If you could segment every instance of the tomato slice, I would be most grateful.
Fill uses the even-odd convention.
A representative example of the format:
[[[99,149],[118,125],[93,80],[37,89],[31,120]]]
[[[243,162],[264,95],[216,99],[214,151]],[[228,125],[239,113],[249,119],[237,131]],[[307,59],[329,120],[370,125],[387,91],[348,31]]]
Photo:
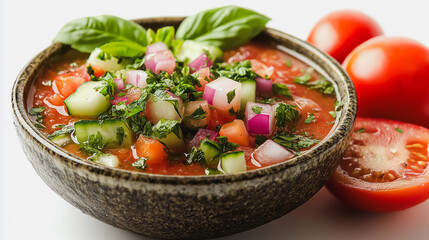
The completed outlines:
[[[418,204],[429,198],[429,170],[428,165],[429,157],[428,153],[429,129],[411,124],[388,120],[364,118],[358,118],[355,124],[350,146],[337,169],[326,185],[329,191],[346,204],[358,209],[374,212],[386,212],[402,210]]]

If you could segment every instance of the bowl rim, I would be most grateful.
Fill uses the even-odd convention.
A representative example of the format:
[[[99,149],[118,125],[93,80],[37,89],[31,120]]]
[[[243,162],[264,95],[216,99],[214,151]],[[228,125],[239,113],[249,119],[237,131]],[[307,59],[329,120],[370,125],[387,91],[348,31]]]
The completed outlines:
[[[334,148],[336,143],[344,140],[351,130],[356,116],[357,105],[356,100],[356,95],[353,83],[345,71],[337,61],[313,46],[303,40],[284,32],[272,28],[266,27],[263,32],[280,37],[296,44],[305,50],[310,52],[325,63],[327,68],[330,68],[332,72],[339,77],[346,89],[342,98],[344,103],[343,112],[334,130],[316,146],[303,154],[296,157],[291,160],[275,164],[270,166],[235,174],[209,175],[195,175],[187,176],[155,174],[121,169],[100,165],[75,155],[63,149],[52,142],[33,125],[29,117],[25,107],[26,97],[24,93],[25,86],[32,83],[35,78],[29,79],[35,71],[38,72],[37,65],[46,65],[46,62],[38,61],[39,58],[52,58],[53,51],[61,49],[65,46],[60,43],[54,43],[32,58],[22,69],[18,75],[14,83],[11,96],[13,112],[16,120],[14,120],[16,128],[22,127],[32,138],[35,142],[44,146],[49,150],[49,154],[59,156],[60,161],[95,174],[136,181],[152,183],[165,183],[198,185],[218,183],[226,183],[249,180],[273,174],[307,161],[314,157]],[[164,24],[166,22],[173,22],[182,21],[184,17],[159,17],[132,19],[139,24],[152,23]],[[313,64],[317,65],[316,61],[312,58],[307,57]],[[299,56],[304,54],[297,53]],[[296,53],[296,50],[290,50]]]

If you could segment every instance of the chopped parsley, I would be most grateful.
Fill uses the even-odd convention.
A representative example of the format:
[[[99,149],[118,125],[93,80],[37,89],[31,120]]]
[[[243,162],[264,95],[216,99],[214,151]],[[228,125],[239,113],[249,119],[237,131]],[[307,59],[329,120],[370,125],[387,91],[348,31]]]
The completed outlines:
[[[330,111],[329,113],[332,117],[336,119],[337,115],[338,114],[334,111]]]
[[[204,154],[202,150],[195,147],[192,147],[191,151],[190,152],[188,157],[185,162],[187,164],[192,164],[194,162],[203,162],[205,161]]]
[[[285,127],[286,123],[289,122],[295,122],[297,119],[299,112],[296,108],[296,106],[291,105],[283,103],[279,103],[278,107],[276,108],[275,115],[276,121],[276,125],[280,127]]]
[[[305,136],[292,134],[278,133],[272,140],[286,148],[294,150],[298,152],[300,152],[301,149],[308,148],[314,145],[315,144],[320,142],[320,140]]]
[[[254,113],[259,114],[261,113],[262,109],[262,107],[257,105],[255,105],[251,108]]]
[[[256,135],[255,140],[255,148],[256,148],[263,144],[267,139],[267,137],[263,135]]]
[[[106,145],[107,144],[103,141],[103,137],[102,135],[98,130],[97,132],[88,136],[87,141],[84,142],[80,144],[79,149],[89,155],[93,155],[94,156],[102,154],[102,153],[100,150],[104,148]]]
[[[69,134],[73,132],[74,131],[74,127],[70,126],[64,126],[62,129],[55,131],[52,133],[46,136],[50,139],[52,139],[58,136],[65,134]]]
[[[290,99],[294,99],[293,98],[287,86],[287,85],[280,83],[275,83],[271,86],[273,86],[273,93],[275,94],[284,96]]]
[[[207,112],[205,112],[203,108],[201,106],[195,110],[189,117],[190,119],[195,120],[200,120],[206,118]]]
[[[239,82],[247,80],[253,80],[258,77],[261,77],[252,70],[251,66],[251,62],[249,60],[245,60],[240,62],[225,63],[227,62],[220,63],[216,63],[212,66],[210,70],[213,75],[215,79],[219,77],[226,77],[228,78]]]
[[[158,138],[156,139],[161,139],[167,137],[170,133],[174,133],[178,138],[181,138],[181,135],[180,122],[179,122],[175,120],[171,120],[161,119],[158,123],[153,126],[151,133],[151,137]]]
[[[234,98],[235,98],[236,94],[235,89],[233,89],[233,90],[227,93],[227,99],[229,105]]]
[[[396,131],[402,134],[403,132],[404,131],[400,128],[395,128],[395,132]]]
[[[42,106],[40,107],[34,107],[30,109],[29,114],[29,115],[34,116],[36,117],[36,121],[33,121],[33,124],[39,129],[44,130],[45,128],[45,126],[43,124],[43,119],[46,117],[41,113],[47,108]]]
[[[361,128],[359,129],[354,133],[359,134],[365,132],[365,128]]]
[[[335,93],[335,90],[333,86],[332,82],[331,82],[327,80],[322,76],[317,80],[313,81],[309,81],[311,80],[311,75],[314,70],[311,67],[300,76],[294,78],[294,82],[298,84],[303,85],[309,88],[310,89],[317,90],[323,94],[324,95],[331,95]]]
[[[310,114],[308,114],[308,115],[304,122],[307,124],[310,124],[314,122],[315,118],[314,114],[312,113]]]
[[[228,111],[231,116],[234,116],[238,119],[242,119],[243,117],[243,112],[238,111],[240,110],[237,111],[233,110],[235,109],[231,107]]]
[[[148,158],[140,157],[138,160],[133,163],[132,162],[132,166],[136,168],[136,169],[145,170],[147,167],[147,162]]]
[[[257,101],[260,103],[267,104],[272,104],[272,103],[277,101],[281,101],[281,99],[273,97],[263,96],[261,100]]]
[[[291,68],[292,66],[291,58],[290,60],[289,58],[285,60],[285,63],[288,68]]]

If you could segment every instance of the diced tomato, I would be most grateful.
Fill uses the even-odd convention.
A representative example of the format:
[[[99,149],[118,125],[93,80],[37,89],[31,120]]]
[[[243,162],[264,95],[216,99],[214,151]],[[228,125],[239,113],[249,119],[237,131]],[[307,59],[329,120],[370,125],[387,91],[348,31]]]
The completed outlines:
[[[165,147],[162,143],[157,140],[146,137],[140,135],[135,145],[136,152],[138,157],[143,157],[148,159],[146,163],[149,165],[151,164],[155,164],[162,163],[168,161],[167,156],[167,152]]]
[[[62,106],[64,103],[64,98],[60,95],[55,93],[53,94],[48,97],[46,97],[46,100],[53,105],[58,106]]]
[[[125,90],[125,95],[128,99],[128,103],[130,103],[134,101],[134,100],[138,100],[140,97],[142,91],[140,91],[142,90],[136,87],[132,87],[127,90]]]
[[[218,125],[222,125],[229,122],[233,121],[235,118],[235,116],[232,116],[228,113],[224,113],[215,109],[211,109],[209,114],[209,118],[208,129],[212,130],[216,130],[216,128]]]
[[[242,146],[248,146],[249,144],[249,136],[244,123],[242,120],[237,119],[232,122],[223,125],[220,130],[220,135],[228,137],[228,141],[239,144]]]
[[[274,69],[271,67],[269,67],[257,60],[252,59],[251,62],[252,70],[256,72],[259,75],[264,78],[271,78],[274,72]]]
[[[197,71],[192,75],[197,76],[198,80],[200,81],[201,87],[197,86],[195,86],[198,91],[204,91],[205,85],[210,81],[208,81],[210,77],[210,70],[207,66],[207,68],[203,68]]]
[[[94,70],[94,74],[96,77],[100,77],[104,75],[105,74],[105,70],[102,69],[102,68],[95,65],[91,65],[92,69]]]
[[[75,92],[78,87],[83,83],[85,82],[84,78],[76,76],[59,76],[59,77],[55,79],[54,83],[58,92],[62,97],[66,98],[70,95]]]

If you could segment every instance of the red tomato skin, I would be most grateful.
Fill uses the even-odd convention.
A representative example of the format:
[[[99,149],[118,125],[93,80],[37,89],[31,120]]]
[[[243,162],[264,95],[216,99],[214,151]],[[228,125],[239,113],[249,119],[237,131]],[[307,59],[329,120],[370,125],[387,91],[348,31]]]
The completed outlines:
[[[425,46],[411,39],[402,37],[392,37],[380,36],[375,38],[371,39],[359,46],[348,55],[343,64],[343,66],[353,81],[357,93],[358,103],[358,116],[367,117],[385,118],[417,124],[429,128],[429,49]]]
[[[345,185],[337,184],[336,179],[340,177],[335,175],[339,172],[335,172],[333,176],[328,181],[326,185],[327,189],[341,201],[347,205],[360,210],[372,212],[391,212],[404,210],[423,202],[429,198],[429,183],[423,183],[417,186],[410,188],[385,191],[370,191]]]
[[[317,22],[311,31],[307,39],[308,42],[330,55],[341,63],[352,50],[360,44],[376,36],[383,34],[383,31],[376,21],[369,16],[361,12],[354,10],[338,10],[327,15]]]
[[[343,203],[356,209],[371,212],[391,212],[404,210],[414,206],[423,202],[429,198],[429,170],[427,166],[422,174],[402,179],[397,179],[392,182],[380,183],[383,185],[376,185],[351,177],[340,168],[339,166],[325,185],[330,192]],[[376,123],[389,124],[391,127],[391,131],[396,132],[395,127],[399,127],[404,132],[400,134],[408,134],[408,140],[414,141],[415,140],[419,141],[429,139],[429,129],[415,125],[392,120],[365,118],[357,117],[355,128],[363,127],[366,129],[373,127],[378,127]]]

